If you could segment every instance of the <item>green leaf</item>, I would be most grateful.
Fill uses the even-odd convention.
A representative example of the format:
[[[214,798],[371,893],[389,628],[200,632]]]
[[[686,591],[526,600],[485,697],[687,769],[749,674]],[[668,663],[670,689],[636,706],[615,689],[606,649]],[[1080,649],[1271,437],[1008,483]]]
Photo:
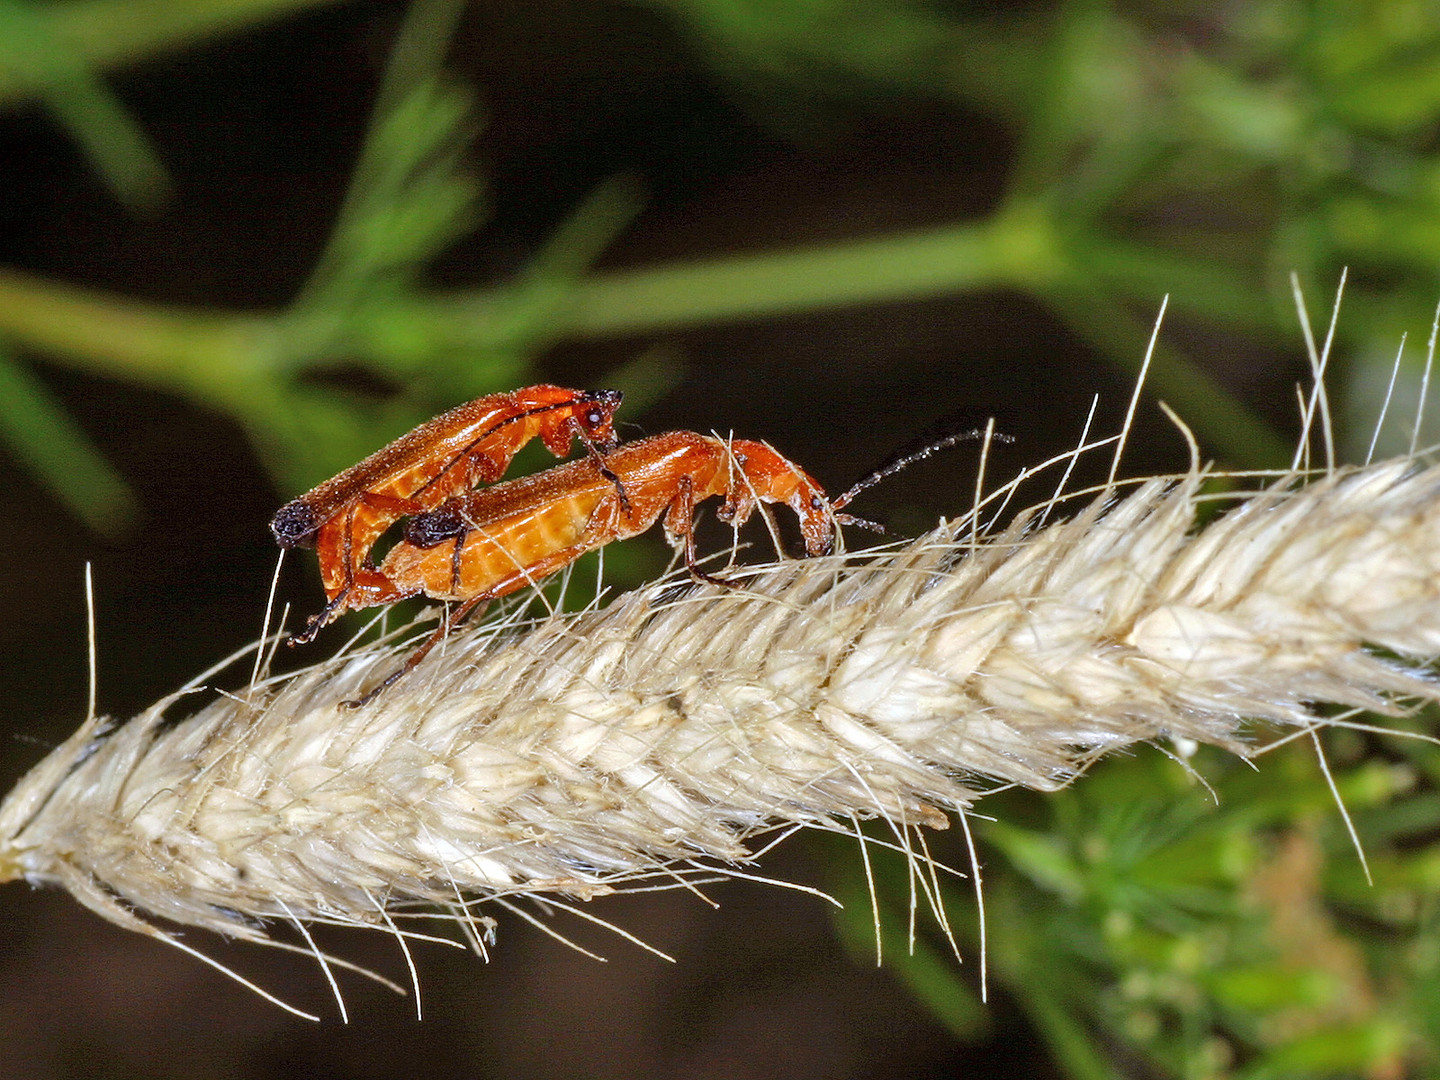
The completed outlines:
[[[0,437],[6,441],[15,455],[46,483],[65,506],[91,529],[114,540],[131,527],[139,513],[136,500],[128,487],[50,392],[0,346]]]
[[[0,0],[0,69],[12,79],[32,88],[61,122],[117,198],[135,212],[153,212],[168,196],[172,185],[161,160],[143,130],[78,51],[52,32],[52,20],[41,16],[29,0]]]

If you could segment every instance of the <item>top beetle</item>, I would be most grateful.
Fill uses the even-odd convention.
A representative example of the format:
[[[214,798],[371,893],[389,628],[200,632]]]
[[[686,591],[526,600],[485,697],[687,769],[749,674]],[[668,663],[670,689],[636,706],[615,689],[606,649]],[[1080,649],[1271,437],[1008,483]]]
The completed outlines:
[[[619,390],[584,391],[543,384],[511,392],[485,396],[443,413],[282,507],[272,519],[271,529],[280,547],[315,547],[328,603],[294,640],[303,643],[346,608],[364,605],[363,597],[390,593],[390,584],[373,565],[369,551],[385,531],[400,518],[436,508],[449,497],[501,478],[515,455],[528,442],[537,437],[557,458],[567,456],[573,439],[579,438],[603,472],[601,453],[616,445],[612,416],[623,398]]]

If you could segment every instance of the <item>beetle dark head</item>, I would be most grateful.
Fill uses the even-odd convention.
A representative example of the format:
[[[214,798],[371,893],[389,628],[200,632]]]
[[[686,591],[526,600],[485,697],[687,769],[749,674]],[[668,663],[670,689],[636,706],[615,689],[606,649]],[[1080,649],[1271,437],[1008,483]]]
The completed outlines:
[[[617,409],[623,400],[623,392],[618,389],[606,389],[595,391],[587,391],[584,396],[584,400],[605,406],[612,412]]]
[[[301,500],[295,500],[282,507],[273,517],[270,527],[278,545],[283,548],[304,547],[313,547],[321,523],[314,511],[308,504]]]
[[[583,396],[583,405],[575,411],[575,417],[587,439],[596,446],[606,450],[613,448],[619,442],[613,428],[613,415],[623,401],[623,393],[618,388],[586,392]]]
[[[404,535],[405,541],[418,548],[432,548],[448,540],[463,537],[469,526],[455,509],[443,507],[414,516],[405,524]]]

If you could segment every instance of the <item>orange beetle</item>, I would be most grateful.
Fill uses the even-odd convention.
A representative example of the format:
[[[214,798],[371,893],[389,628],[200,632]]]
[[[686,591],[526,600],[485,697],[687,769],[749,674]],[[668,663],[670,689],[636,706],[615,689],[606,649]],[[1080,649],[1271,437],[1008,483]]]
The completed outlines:
[[[746,522],[761,502],[787,504],[799,517],[807,556],[830,552],[838,523],[867,523],[835,512],[835,506],[809,474],[762,442],[722,439],[678,430],[620,446],[605,455],[603,467],[592,460],[580,460],[451,499],[407,522],[404,539],[393,547],[378,570],[391,591],[369,595],[367,603],[387,603],[422,593],[433,598],[463,601],[459,609],[383,683],[350,706],[362,705],[418,664],[454,622],[485,602],[514,592],[570,564],[586,552],[644,532],[662,517],[671,541],[683,543],[687,568],[700,579],[726,584],[698,570],[694,551],[693,520],[695,504],[714,495],[726,497],[718,517],[736,525]]]
[[[315,547],[328,603],[291,642],[298,643],[312,639],[319,629],[347,610],[385,602],[395,590],[382,571],[377,571],[370,559],[371,546],[401,517],[433,509],[450,497],[481,484],[499,480],[520,448],[536,437],[556,456],[566,456],[575,437],[584,442],[597,475],[606,475],[600,453],[616,445],[612,418],[623,397],[618,390],[584,391],[543,384],[512,392],[485,396],[441,414],[279,509],[270,525],[280,547]]]

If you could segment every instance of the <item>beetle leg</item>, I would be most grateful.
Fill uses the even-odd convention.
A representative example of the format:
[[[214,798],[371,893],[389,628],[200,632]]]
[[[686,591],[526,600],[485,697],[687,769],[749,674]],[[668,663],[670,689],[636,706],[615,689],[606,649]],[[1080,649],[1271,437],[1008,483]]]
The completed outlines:
[[[554,552],[530,565],[518,568],[512,573],[497,581],[486,591],[463,602],[452,614],[448,612],[441,624],[406,660],[402,667],[390,675],[379,685],[358,699],[342,702],[342,707],[351,709],[361,707],[373,700],[377,695],[416,667],[434,647],[448,635],[450,627],[466,618],[480,605],[518,590],[528,584],[534,585],[542,579],[573,562],[597,544],[580,542]],[[457,554],[462,538],[457,539]]]
[[[402,517],[423,512],[426,506],[414,499],[373,492],[365,492],[357,502],[357,506],[362,505],[369,510],[376,511],[389,517],[391,522],[385,523],[387,529],[393,521]],[[374,565],[371,555],[371,550],[367,548],[361,565],[372,570]],[[352,520],[347,529],[347,544],[353,544],[354,531],[353,518],[355,512],[352,508]],[[353,566],[353,555],[347,552],[347,564]]]
[[[677,482],[677,494],[666,516],[665,525],[671,535],[681,538],[684,544],[684,556],[687,569],[694,578],[707,583],[728,588],[735,587],[733,583],[707,573],[699,568],[694,539],[694,488],[692,478],[684,474]]]
[[[287,638],[287,644],[292,646],[305,644],[313,640],[321,629],[349,610],[396,602],[414,596],[418,590],[398,588],[391,579],[373,568],[362,568],[358,577],[352,571],[350,584],[343,588],[318,612],[308,619],[304,630]]]
[[[616,490],[624,516],[628,518],[631,514],[631,506],[627,491],[619,476],[606,465],[604,454],[597,443],[591,439],[579,422],[572,415],[568,423],[574,435],[585,447],[589,458],[601,476],[613,484]]]
[[[393,514],[398,517],[422,512],[424,507],[414,499],[374,492],[367,492],[360,496],[358,502],[363,504],[372,509]]]
[[[451,593],[459,593],[461,581],[462,558],[464,546],[465,533],[455,537],[452,558]]]
[[[345,583],[339,595],[343,596],[348,593],[354,584],[353,540],[354,534],[354,523],[357,506],[352,504],[347,510],[342,545],[343,561],[345,569]],[[327,611],[336,602],[332,600],[327,606]]]
[[[419,646],[415,649],[400,668],[390,674],[378,685],[357,699],[342,701],[340,707],[346,709],[358,709],[372,701],[381,693],[418,666],[433,648],[447,637],[451,626],[463,620],[478,606],[483,607],[491,598],[487,593],[466,601],[457,608],[452,616],[448,610],[435,631]]]

